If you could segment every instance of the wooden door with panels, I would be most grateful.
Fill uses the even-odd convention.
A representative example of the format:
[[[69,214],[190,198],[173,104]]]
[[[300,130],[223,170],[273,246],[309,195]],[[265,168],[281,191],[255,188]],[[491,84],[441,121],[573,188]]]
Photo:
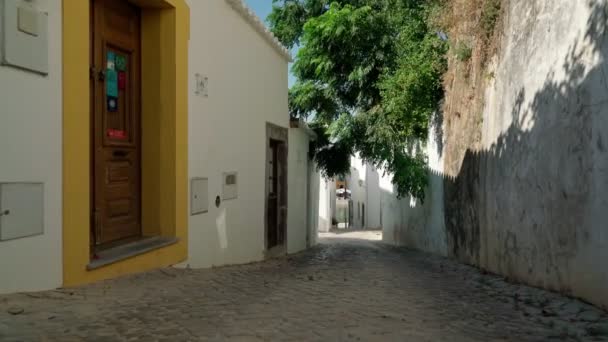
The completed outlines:
[[[278,246],[282,246],[286,243],[287,207],[287,148],[284,141],[270,139],[269,144],[268,164],[269,170],[267,201],[267,234],[266,238],[268,250]]]
[[[280,192],[279,185],[280,187],[279,176],[279,150],[278,152],[279,142],[271,139],[270,142],[269,165],[270,171],[267,199],[267,248],[269,249],[274,247],[280,245],[279,238],[279,198]]]
[[[91,143],[92,161],[91,175],[92,205],[92,244],[97,247],[111,246],[117,242],[131,240],[141,236],[141,141],[140,135],[141,105],[140,71],[141,43],[140,33],[141,17],[140,9],[124,0],[91,0],[91,87],[92,139]]]

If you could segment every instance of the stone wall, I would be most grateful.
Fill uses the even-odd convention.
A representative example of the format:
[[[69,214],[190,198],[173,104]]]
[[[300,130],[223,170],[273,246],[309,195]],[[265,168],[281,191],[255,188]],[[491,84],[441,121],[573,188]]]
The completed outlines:
[[[607,1],[533,0],[504,2],[504,15],[498,53],[488,66],[481,124],[463,133],[468,136],[481,135],[480,140],[456,153],[445,147],[459,145],[458,134],[451,134],[455,126],[444,123],[445,137],[443,151],[450,162],[445,166],[442,185],[432,181],[429,193],[443,192],[445,215],[437,210],[428,210],[425,215],[444,217],[447,245],[447,254],[463,262],[478,266],[513,280],[579,297],[598,305],[608,307],[608,268],[603,264],[608,257],[608,67],[606,59],[608,52],[606,29],[608,14]],[[398,241],[409,246],[429,231],[428,218],[412,224],[403,219],[399,228],[401,236],[418,231],[413,238],[402,238]],[[466,114],[455,113],[449,120],[464,120]],[[414,244],[413,247],[436,252],[433,248]],[[435,245],[440,242],[441,234],[430,234],[436,241]]]

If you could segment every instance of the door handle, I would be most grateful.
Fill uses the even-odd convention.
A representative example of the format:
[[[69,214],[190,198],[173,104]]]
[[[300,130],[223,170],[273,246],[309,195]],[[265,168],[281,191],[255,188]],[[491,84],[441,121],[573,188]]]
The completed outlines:
[[[10,214],[10,210],[2,210],[4,211],[0,211],[0,217],[5,216],[11,215]]]
[[[90,79],[94,79],[95,77],[95,75],[97,75],[97,79],[102,82],[105,81],[106,74],[105,70],[103,70],[97,71],[96,67],[95,66],[91,66],[89,70],[90,78]]]

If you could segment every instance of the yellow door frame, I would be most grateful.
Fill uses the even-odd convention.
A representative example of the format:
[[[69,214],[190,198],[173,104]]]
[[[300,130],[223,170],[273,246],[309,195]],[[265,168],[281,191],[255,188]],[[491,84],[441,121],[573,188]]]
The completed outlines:
[[[91,209],[90,196],[90,127],[89,78],[90,0],[63,0],[62,20],[63,24],[62,40],[63,44],[63,280],[65,286],[72,286],[117,276],[171,265],[186,260],[188,252],[187,212],[188,160],[188,49],[190,12],[185,0],[130,0],[142,9],[142,210],[143,234],[175,237],[180,240],[175,244],[94,270],[86,270],[89,263]]]

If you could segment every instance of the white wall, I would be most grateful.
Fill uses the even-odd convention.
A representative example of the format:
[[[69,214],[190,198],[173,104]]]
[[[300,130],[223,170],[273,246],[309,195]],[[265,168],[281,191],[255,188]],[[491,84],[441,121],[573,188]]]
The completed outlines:
[[[189,259],[187,263],[192,267],[203,267],[248,262],[262,259],[264,255],[265,227],[264,219],[265,203],[266,121],[287,128],[289,124],[287,97],[287,61],[246,21],[224,1],[189,1],[191,16],[190,56],[189,133],[189,177],[209,177],[209,212],[189,218]],[[221,196],[222,172],[238,171],[238,199],[224,201],[218,209],[214,204],[216,194]],[[208,98],[195,95],[195,73],[208,76]]]
[[[397,198],[397,193],[392,181],[392,176],[389,174],[382,173],[380,179],[380,204],[381,208],[380,215],[380,220],[383,231],[383,241],[387,243],[398,244],[398,235],[403,226],[403,213],[408,209],[409,201]]]
[[[476,160],[465,160],[459,176],[463,180],[479,177],[479,198],[477,208],[480,225],[479,262],[481,266],[519,281],[564,292],[608,307],[608,269],[605,262],[608,258],[608,148],[608,97],[606,71],[608,56],[606,12],[608,1],[535,0],[508,5],[504,28],[505,36],[495,72],[496,77],[487,90],[482,133],[483,151]],[[478,165],[479,176],[463,172],[471,165]],[[466,232],[472,237],[476,232]]]
[[[318,239],[319,225],[321,208],[320,207],[321,197],[320,199],[321,194],[320,187],[322,182],[322,178],[315,164],[309,161],[308,165],[309,179],[308,189],[309,193],[308,204],[308,227],[309,231],[308,236],[308,248],[318,243]]]
[[[362,221],[363,219],[363,210],[367,210],[367,193],[366,188],[367,184],[366,179],[367,167],[360,158],[354,155],[351,159],[351,172],[347,179],[347,187],[351,192],[351,198],[353,205],[353,211],[352,220],[350,223],[352,228],[365,228]],[[365,219],[367,222],[367,214]]]
[[[334,206],[332,206],[332,200],[335,204],[335,181],[327,179],[319,175],[318,189],[319,195],[318,223],[318,232],[327,232],[331,229],[332,225],[332,219]]]
[[[380,218],[381,208],[380,172],[374,167],[367,164],[366,177],[366,228],[376,229],[381,227]]]
[[[353,218],[351,223],[351,227],[360,229],[363,228],[370,228],[375,229],[381,227],[380,216],[381,218],[381,200],[382,194],[380,183],[381,176],[379,170],[372,166],[364,162],[356,155],[351,158],[351,172],[347,177],[347,187],[351,192],[351,199],[353,203]]]
[[[486,89],[480,149],[468,149],[464,155],[460,167],[454,174],[443,176],[441,154],[433,154],[434,136],[429,141],[429,157],[433,171],[425,205],[414,203],[408,207],[389,200],[393,214],[389,221],[384,217],[385,241],[449,255],[461,261],[478,266],[516,281],[565,293],[608,308],[608,269],[605,264],[608,254],[608,124],[608,98],[606,68],[608,56],[606,13],[608,9],[608,1],[533,0],[506,3],[499,53],[485,73],[495,75]],[[444,145],[463,143],[447,140]],[[475,131],[465,134],[479,134]]]
[[[288,212],[287,235],[287,253],[295,253],[301,251],[307,248],[307,235],[310,229],[308,220],[309,210],[309,165],[308,154],[310,137],[305,128],[289,128],[289,135],[288,168]]]
[[[397,199],[397,193],[391,182],[391,175],[386,175],[381,178],[382,200],[383,205],[382,212],[382,219],[384,231],[383,240],[388,243],[399,245],[405,245],[409,247],[430,252],[441,255],[448,255],[445,223],[443,169],[444,165],[442,150],[443,143],[436,133],[437,129],[434,122],[429,129],[429,139],[423,147],[428,157],[429,175],[429,184],[425,193],[424,202],[407,197],[403,199]]]
[[[2,149],[0,153],[0,182],[44,182],[44,235],[0,242],[0,292],[31,291],[59,287],[62,283],[62,235],[61,231],[62,175],[62,110],[61,11],[61,0],[37,0],[32,3],[48,13],[49,45],[49,76],[43,76],[0,65],[0,145]]]

